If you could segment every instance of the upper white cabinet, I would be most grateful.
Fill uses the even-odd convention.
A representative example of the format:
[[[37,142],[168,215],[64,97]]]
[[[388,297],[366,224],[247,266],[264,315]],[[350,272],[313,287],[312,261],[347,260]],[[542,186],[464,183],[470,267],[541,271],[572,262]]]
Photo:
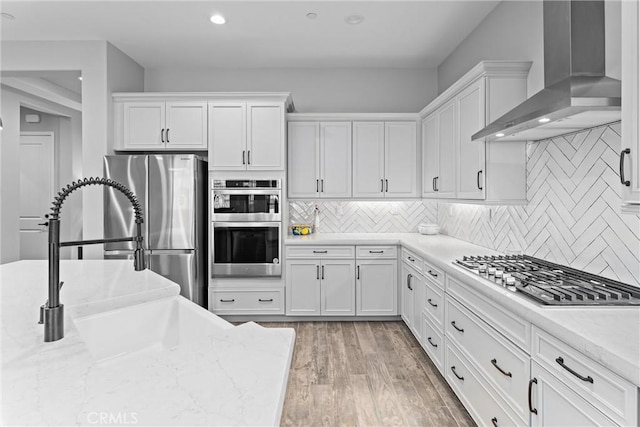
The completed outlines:
[[[417,153],[416,122],[353,122],[353,198],[382,198],[386,197],[407,198],[417,196],[416,161]]]
[[[209,170],[284,170],[285,151],[284,134],[284,103],[225,102],[209,102]]]
[[[483,61],[438,97],[421,112],[422,123],[423,184],[422,196],[428,198],[453,198],[465,200],[483,200],[487,202],[524,202],[526,198],[526,141],[497,143],[471,140],[471,135],[527,98],[526,82],[531,62]]]
[[[130,101],[118,98],[115,102],[115,150],[207,150],[207,113],[206,102],[198,101],[163,101],[159,100],[149,101],[140,100]]]
[[[351,170],[352,164],[351,129],[351,122],[289,122],[288,127],[289,198],[346,198],[351,197]]]
[[[623,95],[622,100],[622,141],[620,165],[620,173],[623,201],[626,205],[625,210],[640,213],[640,86],[639,76],[640,70],[639,64],[640,58],[640,7],[637,1],[622,2],[622,91]]]

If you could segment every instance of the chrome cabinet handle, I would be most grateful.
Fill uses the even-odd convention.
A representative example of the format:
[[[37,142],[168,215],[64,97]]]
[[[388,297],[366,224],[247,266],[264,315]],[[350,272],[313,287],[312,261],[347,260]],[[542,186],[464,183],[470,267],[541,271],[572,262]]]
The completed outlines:
[[[537,414],[538,412],[536,408],[533,408],[532,403],[532,388],[534,383],[537,384],[538,382],[536,378],[535,377],[531,379],[530,379],[529,383],[528,392],[528,404],[530,413]]]
[[[496,417],[493,417],[491,420],[492,423],[494,427],[498,427],[498,421]]]
[[[456,323],[454,322],[456,321],[452,321],[450,322],[453,327],[458,331],[462,333],[464,333],[464,329],[462,328],[457,327]]]
[[[259,297],[258,301],[261,302],[273,302],[273,298],[267,299],[260,299]]]
[[[245,155],[246,151],[244,149],[242,152],[242,164],[244,165],[246,164]]]
[[[380,179],[381,183],[381,190],[379,191],[384,192],[384,180],[382,179]]]
[[[436,178],[435,176],[432,180],[432,189],[435,193],[436,190],[435,183]]]
[[[410,256],[407,256],[407,259],[412,262],[413,262],[416,260]]]
[[[439,190],[438,185],[439,177],[437,177],[439,176],[435,177],[435,191],[438,192]]]
[[[249,164],[251,164],[250,157],[250,150],[248,150],[247,153],[247,164],[251,165]]]
[[[583,381],[591,383],[595,382],[591,376],[587,376],[585,377],[581,375],[566,365],[564,363],[564,359],[561,357],[559,357],[555,359],[557,363],[572,374],[577,377]]]
[[[412,291],[413,289],[411,285],[412,274],[408,274],[407,277],[407,285],[408,289]]]
[[[384,250],[377,251],[369,250],[369,253],[372,254],[380,254],[384,253]]]
[[[439,345],[435,344],[431,341],[432,337],[428,337],[427,340],[429,343],[430,344],[435,348],[439,347],[437,346]]]
[[[316,182],[316,192],[319,192],[319,179],[317,179]]]
[[[324,275],[325,267],[326,266],[322,265],[321,270],[322,271],[321,278],[323,280],[325,279]]]
[[[385,179],[385,192],[388,192],[389,185],[388,184],[388,179]]]
[[[481,186],[480,179],[480,175],[484,172],[481,170],[480,169],[477,173],[477,186],[479,190],[482,190],[484,188]]]
[[[629,180],[625,180],[624,173],[624,158],[625,154],[630,154],[630,150],[631,149],[627,148],[623,150],[622,150],[620,154],[620,167],[619,165],[620,170],[620,174],[621,184],[628,186],[631,184]]]
[[[431,306],[435,308],[439,306],[438,305],[433,303],[431,298],[430,297],[427,301]]]
[[[360,280],[360,267],[358,264],[357,269],[357,275],[356,279],[359,280]]]
[[[455,369],[455,366],[451,366],[451,369],[454,374],[459,380],[464,381],[464,377],[458,375]]]
[[[164,140],[164,129],[161,129],[161,141],[162,143],[166,142]]]
[[[513,373],[504,371],[497,363],[497,359],[495,358],[491,360],[492,365],[505,376],[512,377],[512,374]]]
[[[327,250],[313,250],[313,253],[316,254],[326,254],[327,252]]]
[[[170,129],[168,127],[166,130],[166,143],[170,143],[169,137],[169,133]]]
[[[236,300],[234,299],[220,299],[220,302],[226,303],[230,302],[234,302]]]
[[[321,188],[320,191],[323,192],[324,192],[324,179],[320,179]]]
[[[432,270],[428,270],[428,272],[430,275],[434,277],[438,277],[438,274],[432,272]]]
[[[320,275],[319,272],[320,266],[318,265],[316,265],[316,279],[318,280],[320,279]]]

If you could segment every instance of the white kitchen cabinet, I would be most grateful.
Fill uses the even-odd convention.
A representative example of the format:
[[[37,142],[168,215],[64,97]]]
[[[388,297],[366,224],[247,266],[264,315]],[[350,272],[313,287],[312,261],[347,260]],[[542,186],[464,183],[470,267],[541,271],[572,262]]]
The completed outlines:
[[[622,2],[622,93],[622,139],[620,171],[624,209],[636,213],[640,213],[640,76],[640,69],[639,65],[640,57],[640,7],[637,1]]]
[[[289,198],[346,198],[351,197],[351,171],[352,165],[351,122],[304,122],[289,122],[288,129]]]
[[[280,103],[236,102],[209,102],[209,169],[226,171],[241,170],[283,170],[285,146],[284,141],[284,105]]]
[[[397,315],[397,262],[396,247],[357,246],[358,258],[356,262],[356,315]]]
[[[133,101],[115,102],[116,114],[115,121],[116,125],[115,134],[116,141],[115,148],[121,150],[207,150],[207,111],[206,102],[192,101],[159,101]]]
[[[483,61],[475,67],[422,110],[423,178],[423,198],[455,198],[461,200],[483,200],[488,203],[524,203],[526,199],[526,140],[499,144],[471,140],[472,135],[519,103],[526,99],[526,79],[531,62]]]
[[[385,197],[408,198],[417,196],[416,161],[417,153],[416,126],[415,122],[353,122],[353,198],[381,198]]]
[[[290,250],[298,247],[287,247],[286,274],[286,311],[288,315],[321,316],[346,316],[355,315],[355,261],[353,257],[353,247],[350,246],[351,259],[343,258],[328,259],[330,247],[306,247],[300,252]],[[345,253],[337,249],[339,254]],[[307,255],[307,259],[301,257]]]
[[[571,387],[566,384],[560,379],[546,370],[533,360],[531,366],[531,381],[529,385],[532,396],[531,401],[531,426],[538,427],[560,427],[613,426],[617,424],[592,406]]]
[[[415,269],[403,262],[402,266],[401,283],[402,289],[401,293],[402,297],[402,302],[401,315],[406,324],[410,329],[418,341],[422,343],[422,332],[423,326],[422,317],[422,313],[424,309],[424,277]]]

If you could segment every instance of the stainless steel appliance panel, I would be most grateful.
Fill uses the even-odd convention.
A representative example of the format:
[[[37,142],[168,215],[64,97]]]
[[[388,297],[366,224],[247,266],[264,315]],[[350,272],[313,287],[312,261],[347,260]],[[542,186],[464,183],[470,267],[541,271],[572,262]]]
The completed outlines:
[[[127,186],[135,195],[141,206],[145,223],[148,221],[147,198],[147,155],[116,155],[104,157],[104,176]],[[135,235],[134,211],[131,204],[124,194],[110,187],[104,187],[103,193],[104,207],[104,238],[117,238]],[[120,243],[106,243],[103,248],[108,251],[119,250],[135,250],[135,242],[122,242]],[[146,223],[143,232],[145,250],[149,247],[146,232]]]
[[[149,155],[149,177],[148,186],[149,190],[148,229],[148,240],[150,249],[194,249],[198,246],[196,236],[196,223],[197,211],[200,207],[200,199],[196,194],[196,158],[192,155]]]
[[[149,260],[149,268],[153,271],[174,282],[180,285],[181,290],[179,294],[204,307],[207,307],[207,287],[201,286],[200,282],[204,280],[202,266],[198,265],[199,261],[195,251],[152,251]]]
[[[212,196],[213,198],[212,221],[281,221],[281,215],[280,196],[282,192],[278,189],[226,189],[214,188]]]

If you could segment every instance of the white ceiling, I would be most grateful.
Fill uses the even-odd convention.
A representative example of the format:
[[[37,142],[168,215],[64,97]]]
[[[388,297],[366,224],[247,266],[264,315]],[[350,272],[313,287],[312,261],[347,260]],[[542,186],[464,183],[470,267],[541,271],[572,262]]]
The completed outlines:
[[[176,1],[148,0],[126,1],[62,1],[2,0],[1,11],[15,16],[14,20],[2,19],[0,35],[2,40],[107,40],[146,68],[339,68],[343,67],[436,68],[468,34],[477,26],[499,1],[460,0],[422,1],[302,1]],[[364,22],[356,26],[345,24],[345,17],[352,14],[364,15]],[[214,12],[226,16],[227,24],[221,26],[210,23],[209,18]],[[317,20],[306,19],[307,12],[317,12]]]

